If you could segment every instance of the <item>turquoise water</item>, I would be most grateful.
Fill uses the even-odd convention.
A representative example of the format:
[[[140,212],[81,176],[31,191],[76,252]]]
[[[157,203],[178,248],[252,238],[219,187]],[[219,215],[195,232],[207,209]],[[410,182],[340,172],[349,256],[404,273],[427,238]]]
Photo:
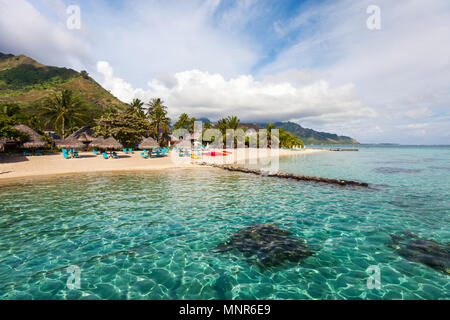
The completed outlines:
[[[396,254],[390,245],[391,235],[411,231],[421,238],[447,243],[450,239],[450,147],[362,147],[360,152],[334,152],[284,158],[279,165],[283,171],[334,178],[353,179],[372,183],[372,189],[349,188],[298,182],[226,172],[214,169],[196,170],[173,170],[162,173],[100,174],[27,180],[15,185],[0,185],[0,299],[450,299],[449,276],[427,266],[407,260]],[[248,261],[238,252],[216,252],[212,250],[234,233],[250,225],[272,223],[304,239],[315,254],[299,264],[285,264],[269,269],[262,269]],[[377,265],[381,272],[381,289],[367,289],[367,267]],[[67,285],[69,275],[67,268],[73,265],[80,267],[81,288],[70,290]]]

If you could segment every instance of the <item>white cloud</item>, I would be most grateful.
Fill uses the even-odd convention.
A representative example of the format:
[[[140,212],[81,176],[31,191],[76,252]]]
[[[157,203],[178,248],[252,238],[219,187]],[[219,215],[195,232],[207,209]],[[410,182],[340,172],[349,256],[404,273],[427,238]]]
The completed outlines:
[[[406,114],[406,116],[414,120],[419,120],[424,118],[428,118],[432,116],[433,114],[431,110],[427,107],[423,107],[423,108],[412,109],[407,111]]]
[[[374,111],[362,105],[355,94],[352,84],[332,88],[327,82],[320,80],[301,85],[295,85],[288,81],[283,81],[281,76],[258,81],[249,75],[243,75],[227,80],[222,75],[194,70],[176,73],[153,79],[148,83],[149,89],[134,89],[130,84],[119,78],[114,76],[112,67],[106,62],[100,62],[96,65],[98,70],[104,77],[103,86],[121,99],[128,102],[136,97],[147,100],[153,97],[162,97],[170,107],[171,116],[175,117],[184,112],[198,117],[205,116],[215,120],[223,116],[236,115],[245,121],[282,121],[301,118],[310,121],[322,122],[345,123],[352,120],[374,116]],[[304,75],[300,71],[299,77],[304,80]]]
[[[219,3],[218,1],[172,1],[169,6],[166,2],[154,1],[134,1],[129,3],[124,3],[119,16],[115,9],[109,9],[104,7],[88,11],[85,15],[86,23],[96,23],[96,42],[93,48],[98,56],[114,65],[117,74],[137,86],[144,86],[150,79],[163,73],[174,73],[186,70],[199,69],[221,74],[227,77],[249,72],[259,57],[245,33],[237,33],[228,28],[231,21],[226,20],[216,21],[215,11]]]
[[[69,31],[65,26],[65,20],[58,23],[52,22],[44,16],[33,6],[28,1],[22,0],[0,0],[0,50],[7,53],[22,54],[26,54],[43,63],[64,66],[71,66],[81,68],[90,62],[90,48],[88,43],[84,40],[79,38],[79,33]]]
[[[417,0],[381,0],[308,2],[302,5],[299,15],[290,19],[279,11],[280,6],[251,0],[232,2],[212,0],[173,1],[169,2],[136,0],[111,3],[107,1],[79,1],[82,11],[82,30],[70,31],[66,29],[65,7],[68,2],[60,0],[0,0],[0,51],[28,55],[43,63],[87,70],[109,90],[127,103],[136,96],[145,100],[155,96],[165,97],[174,117],[185,111],[194,115],[214,118],[234,113],[247,120],[296,120],[305,126],[351,136],[365,142],[409,142],[411,127],[417,122],[430,123],[421,143],[449,143],[450,69],[450,43],[447,38],[450,27],[450,2],[446,0],[423,1]],[[367,6],[375,3],[381,7],[382,30],[372,32],[366,28]]]
[[[97,64],[97,71],[103,76],[103,80],[102,84],[105,89],[109,91],[115,96],[119,99],[129,104],[134,98],[138,98],[145,99],[146,94],[143,90],[139,89],[134,89],[131,84],[128,83],[122,79],[114,76],[114,72],[113,69],[108,62],[104,61],[99,61]]]
[[[450,99],[450,43],[449,39],[450,21],[450,2],[445,0],[423,1],[417,0],[407,1],[373,0],[358,1],[345,0],[337,2],[325,2],[320,6],[307,7],[296,17],[290,20],[276,23],[276,28],[281,36],[298,33],[300,34],[295,42],[281,51],[273,61],[261,69],[260,75],[270,74],[291,69],[295,69],[304,64],[334,86],[351,82],[362,101],[376,110],[378,115],[375,121],[382,124],[383,132],[369,131],[365,129],[373,126],[373,120],[369,120],[357,130],[359,125],[349,122],[349,131],[361,140],[374,142],[394,139],[398,142],[406,142],[410,139],[407,131],[397,131],[398,125],[408,125],[407,121],[416,120],[436,122],[434,115],[449,115]],[[381,9],[381,31],[371,31],[366,28],[367,13],[366,8],[372,4],[377,4]],[[450,143],[446,130],[427,130],[428,139],[423,142]],[[435,128],[445,128],[437,123]]]

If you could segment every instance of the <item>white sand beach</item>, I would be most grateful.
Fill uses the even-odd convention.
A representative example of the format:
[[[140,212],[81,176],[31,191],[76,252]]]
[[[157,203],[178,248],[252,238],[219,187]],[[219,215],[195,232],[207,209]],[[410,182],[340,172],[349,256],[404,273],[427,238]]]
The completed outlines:
[[[200,159],[180,158],[172,152],[170,156],[165,158],[149,159],[142,158],[139,151],[132,154],[119,153],[119,159],[111,159],[105,160],[100,156],[96,156],[90,152],[82,152],[79,159],[64,159],[61,153],[38,156],[4,155],[0,156],[0,180],[5,181],[18,179],[28,177],[35,177],[53,175],[60,175],[82,173],[109,172],[144,171],[153,171],[180,168],[202,168],[202,166],[195,164],[200,162],[213,163],[219,163],[224,161],[228,164],[240,161],[245,161],[256,158],[261,159],[277,156],[270,153],[270,150],[264,149],[246,149],[241,151],[232,150],[232,155],[225,157],[216,157],[204,156]],[[302,151],[294,151],[283,149],[279,149],[279,157],[302,155],[321,152],[321,150],[306,149]]]

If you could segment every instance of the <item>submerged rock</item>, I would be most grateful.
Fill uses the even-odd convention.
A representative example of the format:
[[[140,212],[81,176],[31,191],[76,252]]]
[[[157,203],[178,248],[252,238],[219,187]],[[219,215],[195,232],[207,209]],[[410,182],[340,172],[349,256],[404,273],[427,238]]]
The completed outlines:
[[[392,241],[391,247],[395,250],[396,253],[407,260],[423,264],[448,275],[450,274],[450,243],[445,244],[439,243],[433,240],[422,239],[412,233],[402,232],[400,236],[395,235],[391,235]]]
[[[242,253],[250,262],[258,264],[261,268],[267,268],[281,265],[288,261],[296,263],[300,263],[304,259],[314,254],[314,252],[308,249],[304,240],[298,237],[293,236],[291,232],[280,229],[276,226],[271,224],[264,224],[262,225],[252,225],[235,233],[225,242],[220,244],[214,251],[219,252],[224,252],[236,250]]]

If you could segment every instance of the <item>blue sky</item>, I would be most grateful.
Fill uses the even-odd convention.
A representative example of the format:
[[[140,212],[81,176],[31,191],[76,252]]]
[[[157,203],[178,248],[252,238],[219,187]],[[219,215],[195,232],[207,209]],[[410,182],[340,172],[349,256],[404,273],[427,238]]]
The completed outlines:
[[[165,100],[173,118],[184,112],[198,117],[205,116],[214,119],[234,113],[245,121],[295,121],[307,127],[351,136],[363,142],[392,142],[412,144],[450,144],[450,3],[446,0],[294,1],[244,0],[208,0],[176,1],[112,0],[80,1],[46,0],[0,0],[0,51],[28,55],[45,64],[71,67],[78,70],[86,69],[101,84],[126,103],[136,97],[146,100],[158,96]],[[68,5],[79,5],[81,12],[81,30],[69,30],[66,25]],[[367,29],[367,7],[375,4],[380,8],[381,30]]]

